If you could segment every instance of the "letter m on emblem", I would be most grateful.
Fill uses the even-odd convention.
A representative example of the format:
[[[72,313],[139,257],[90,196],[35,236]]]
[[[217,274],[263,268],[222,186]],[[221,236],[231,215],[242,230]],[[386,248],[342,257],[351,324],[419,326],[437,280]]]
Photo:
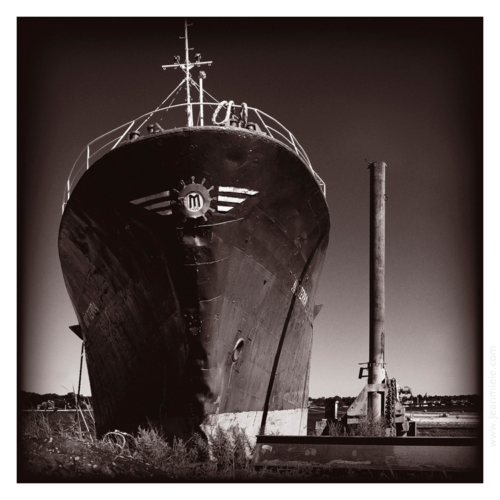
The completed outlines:
[[[202,207],[202,198],[200,194],[196,193],[192,194],[188,194],[187,199],[188,197],[188,206],[189,210],[193,211],[198,210]]]

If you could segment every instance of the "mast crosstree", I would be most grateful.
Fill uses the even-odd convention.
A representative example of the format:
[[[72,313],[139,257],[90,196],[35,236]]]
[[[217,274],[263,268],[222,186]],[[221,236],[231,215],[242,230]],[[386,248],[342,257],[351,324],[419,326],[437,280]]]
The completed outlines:
[[[194,66],[199,67],[202,65],[211,65],[212,61],[201,62],[201,54],[196,54],[196,60],[192,63],[189,58],[189,51],[194,49],[189,47],[188,40],[188,27],[187,20],[185,22],[184,37],[178,37],[185,40],[185,63],[180,63],[180,56],[174,56],[175,65],[162,65],[162,69],[164,70],[168,68],[181,68],[184,72],[186,76],[181,83],[186,83],[187,105],[188,126],[193,127],[193,115],[190,92],[190,85],[192,80],[191,78],[190,71]]]

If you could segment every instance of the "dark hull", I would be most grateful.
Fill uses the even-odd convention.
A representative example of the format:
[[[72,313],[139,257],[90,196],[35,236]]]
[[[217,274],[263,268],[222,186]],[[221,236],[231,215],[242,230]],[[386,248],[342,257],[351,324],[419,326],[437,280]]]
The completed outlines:
[[[328,242],[329,216],[324,197],[311,172],[293,151],[263,134],[232,128],[208,127],[178,129],[124,144],[101,158],[86,172],[72,194],[62,218],[59,239],[59,251],[65,282],[83,333],[98,431],[118,429],[132,431],[148,420],[161,423],[168,432],[178,435],[188,433],[204,425],[251,420],[253,428],[262,423],[286,427],[286,419],[298,420],[296,434],[305,430],[315,293]],[[175,201],[175,189],[182,191],[181,181],[187,183],[204,181],[214,199],[205,218],[185,218]],[[223,202],[229,188],[247,192],[238,194],[239,203]],[[281,411],[281,423],[274,422]],[[234,350],[239,339],[241,349]]]

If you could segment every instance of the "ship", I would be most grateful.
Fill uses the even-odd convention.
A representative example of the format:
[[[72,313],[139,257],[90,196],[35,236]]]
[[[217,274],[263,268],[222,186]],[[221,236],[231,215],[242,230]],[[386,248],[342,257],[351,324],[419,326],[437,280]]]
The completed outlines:
[[[273,118],[257,108],[216,100],[202,87],[206,72],[200,71],[197,83],[192,72],[213,62],[189,59],[188,24],[184,23],[185,61],[176,56],[171,67],[183,70],[184,79],[158,108],[109,132],[86,145],[73,167],[64,192],[58,246],[64,281],[79,324],[69,328],[83,340],[98,436],[115,429],[135,433],[140,426],[155,425],[167,435],[180,437],[238,426],[251,436],[266,432],[300,436],[306,434],[313,323],[321,307],[314,301],[329,239],[330,220],[324,184],[294,135]],[[185,113],[183,123],[165,129],[157,121],[175,110]],[[185,89],[186,101],[180,104],[167,103],[171,96]]]

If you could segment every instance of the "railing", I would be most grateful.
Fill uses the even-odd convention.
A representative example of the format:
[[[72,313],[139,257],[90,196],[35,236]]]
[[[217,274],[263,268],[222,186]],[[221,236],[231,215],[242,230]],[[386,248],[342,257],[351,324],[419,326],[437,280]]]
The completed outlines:
[[[155,115],[161,121],[165,120],[165,129],[179,128],[174,124],[183,123],[184,117],[177,116],[180,111],[187,112],[188,103],[182,103],[161,108],[151,111],[104,134],[87,144],[74,163],[67,180],[63,196],[62,209],[63,213],[72,191],[85,171],[89,169],[91,165],[106,153],[117,147],[131,130],[139,130]],[[311,170],[324,195],[326,196],[326,185],[313,169],[310,160],[302,147],[292,133],[276,120],[262,111],[255,108],[248,107],[248,118],[247,123],[256,123],[263,132],[291,148]],[[190,106],[206,106],[211,107],[218,106],[220,103],[208,102],[193,102]],[[204,125],[213,126],[212,120],[206,120]],[[237,108],[241,109],[241,105],[233,105],[233,110]],[[198,122],[196,126],[200,126],[200,115],[198,115]],[[141,124],[134,129],[134,125],[139,122]]]

